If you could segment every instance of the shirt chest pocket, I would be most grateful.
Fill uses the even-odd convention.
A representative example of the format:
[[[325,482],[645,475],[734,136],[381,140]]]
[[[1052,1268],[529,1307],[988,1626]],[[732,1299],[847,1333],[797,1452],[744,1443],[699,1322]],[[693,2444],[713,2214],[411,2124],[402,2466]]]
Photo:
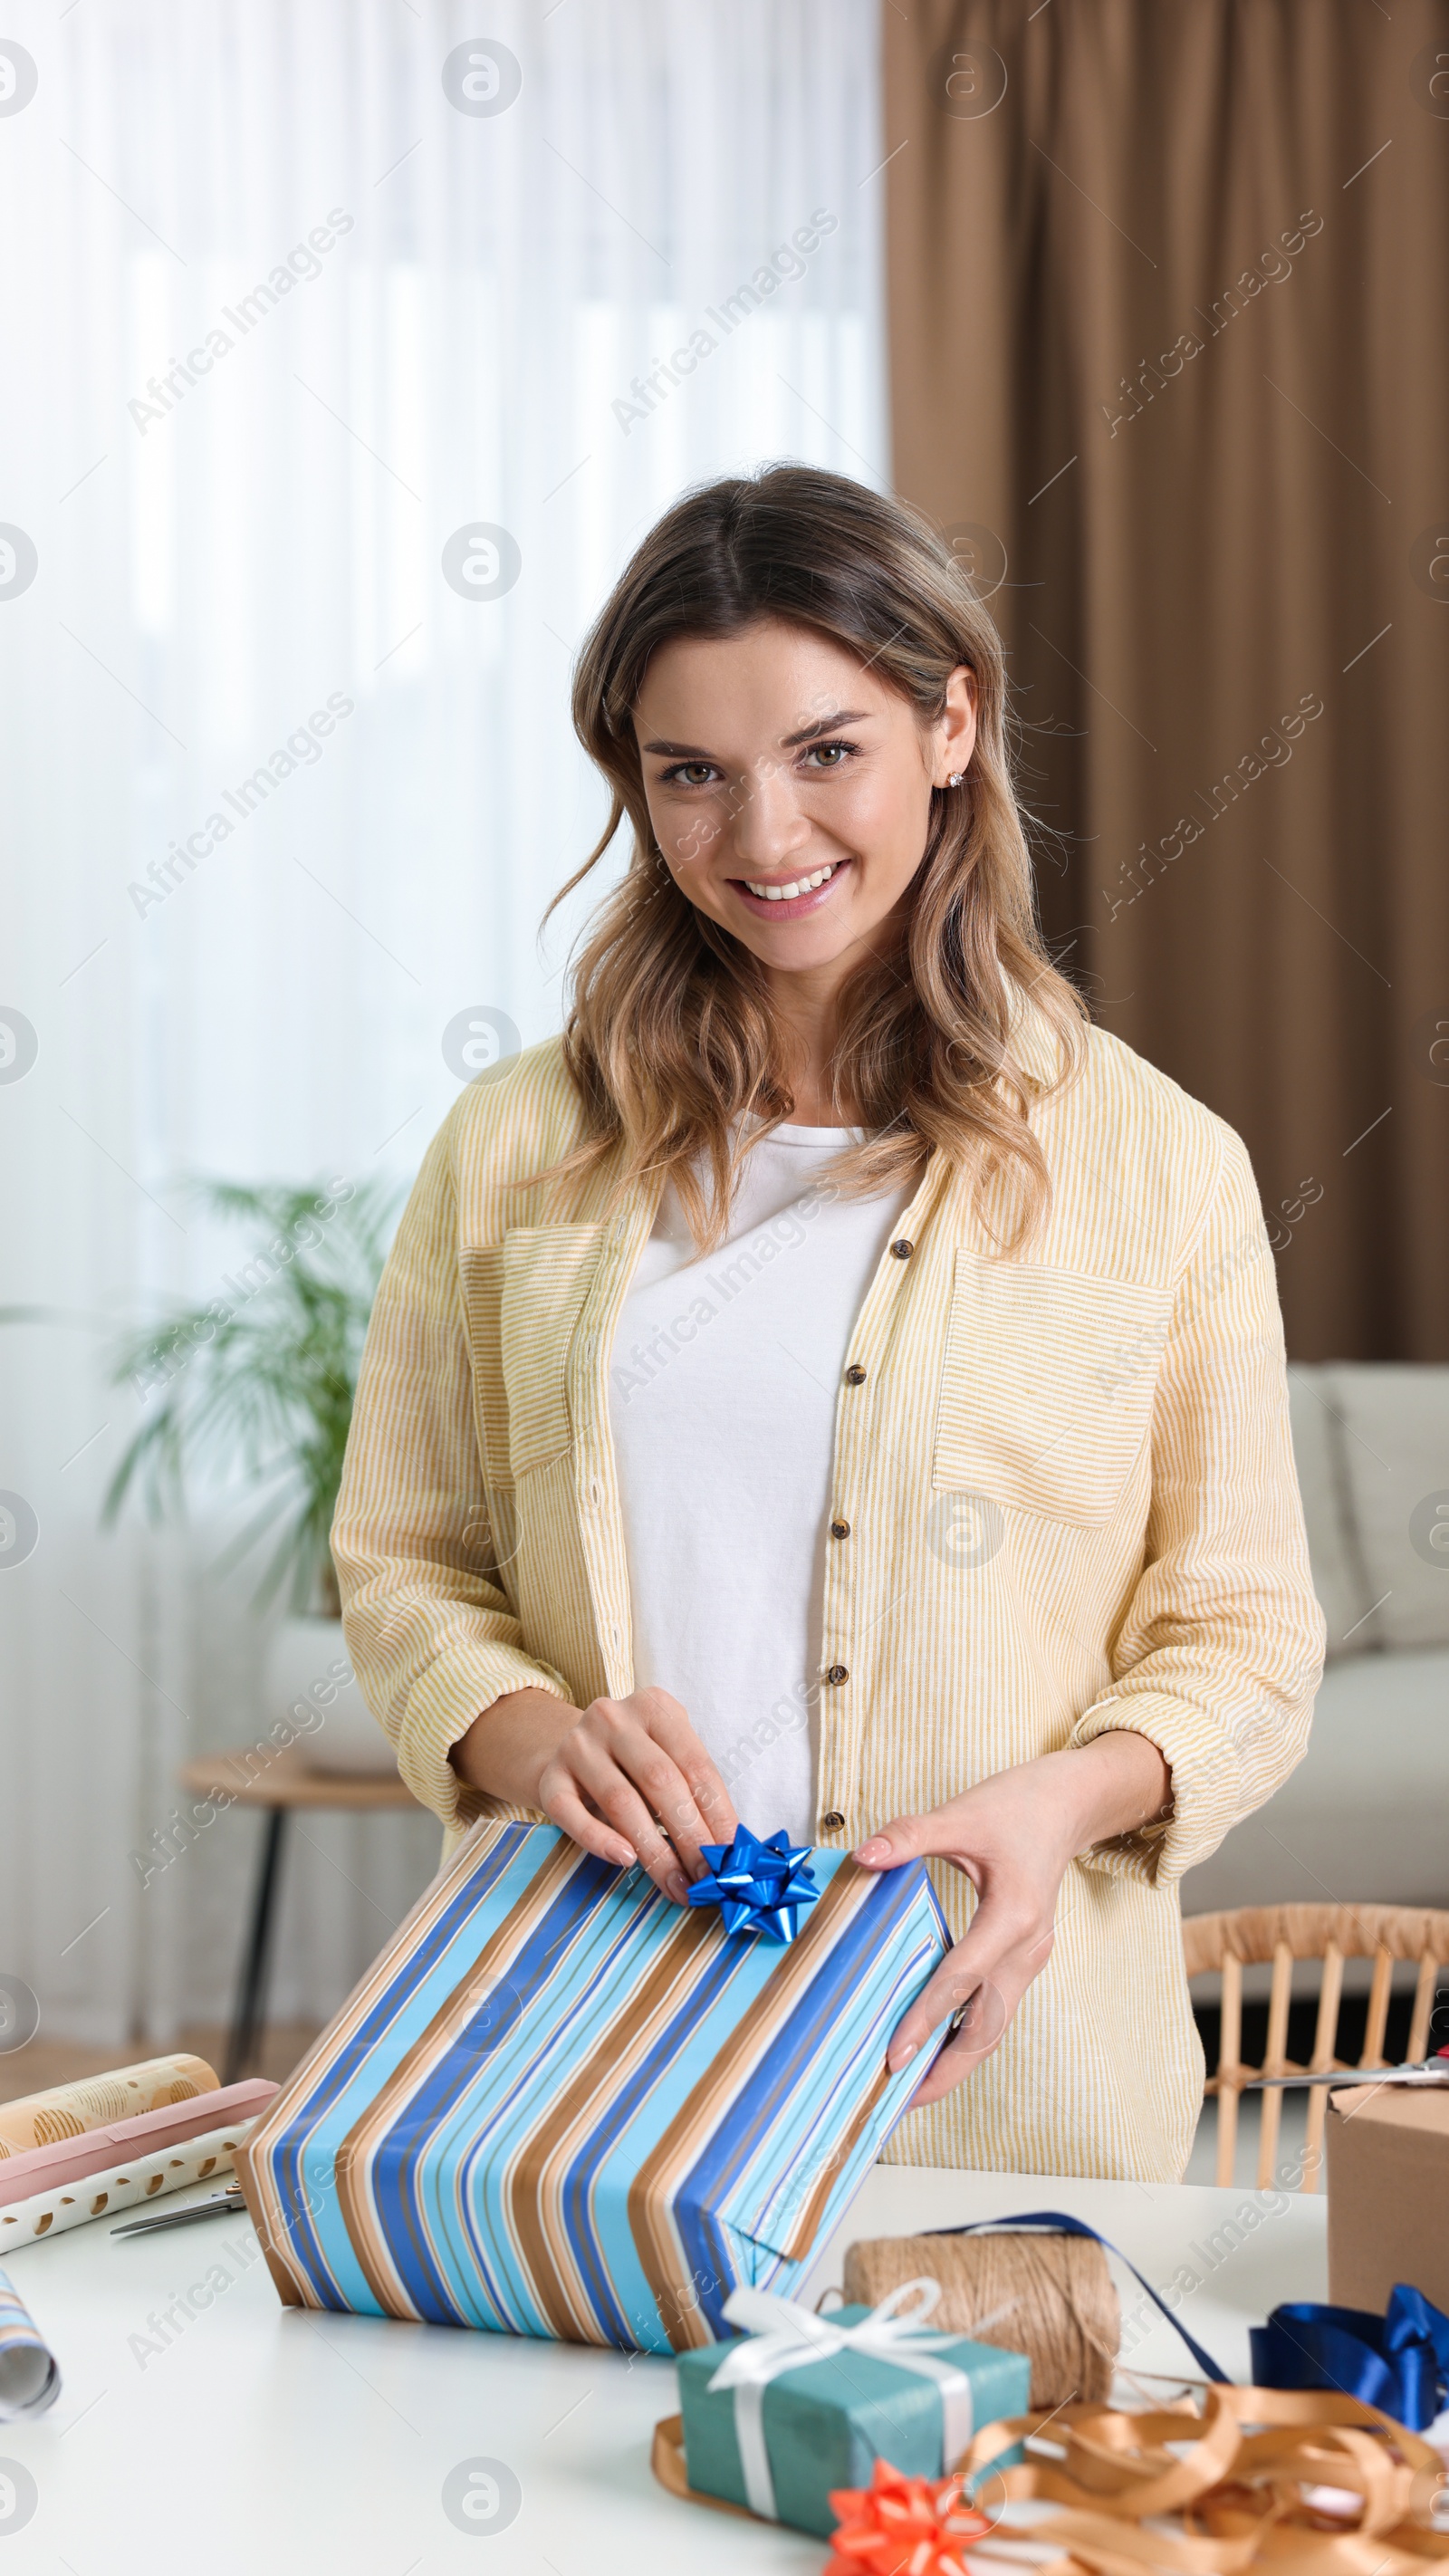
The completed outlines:
[[[599,1225],[512,1229],[498,1246],[466,1246],[459,1253],[459,1270],[473,1369],[476,1419],[490,1485],[504,1488],[569,1451],[574,1438],[569,1393],[570,1355],[581,1313],[595,1276],[603,1230]]]
[[[1148,1433],[1160,1358],[1170,1328],[1172,1289],[1143,1287],[1005,1258],[989,1259],[963,1246],[956,1257],[933,1454],[932,1488],[983,1494],[1006,1506],[1086,1528],[1108,1525]]]

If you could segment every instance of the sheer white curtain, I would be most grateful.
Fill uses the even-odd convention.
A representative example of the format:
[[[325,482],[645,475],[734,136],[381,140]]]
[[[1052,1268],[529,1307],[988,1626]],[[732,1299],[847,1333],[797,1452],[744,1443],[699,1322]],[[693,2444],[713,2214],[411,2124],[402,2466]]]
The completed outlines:
[[[9,380],[0,504],[0,692],[7,844],[0,928],[0,1153],[4,1159],[4,1301],[131,1320],[161,1297],[213,1295],[237,1250],[178,1194],[180,1176],[409,1178],[461,1075],[442,1040],[462,1012],[493,1012],[531,1041],[558,1024],[571,913],[537,944],[543,903],[590,845],[601,801],[566,722],[570,656],[630,546],[683,485],[785,454],[885,481],[875,0],[556,0],[479,12],[407,0],[92,0],[64,13],[18,2],[0,39],[0,226]],[[105,1383],[103,1332],[76,1321],[0,1331],[0,1533],[0,1969],[28,1980],[52,2034],[153,2041],[226,2005],[255,1824],[233,1814],[144,1889],[128,1856],[170,1812],[179,1761],[255,1731],[260,1634],[243,1579],[213,1576],[217,1528],[97,1537],[97,1502],[140,1408]],[[310,1820],[292,1852],[273,2003],[281,2014],[330,2010],[435,1862],[437,1830],[425,1819]]]

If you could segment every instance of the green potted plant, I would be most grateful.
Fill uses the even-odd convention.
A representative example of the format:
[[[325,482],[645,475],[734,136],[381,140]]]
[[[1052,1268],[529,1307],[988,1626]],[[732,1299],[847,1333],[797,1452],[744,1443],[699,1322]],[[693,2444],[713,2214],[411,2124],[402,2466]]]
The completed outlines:
[[[393,1769],[392,1749],[362,1700],[343,1647],[338,1585],[329,1542],[365,1334],[398,1195],[380,1183],[337,1180],[312,1188],[203,1179],[190,1184],[189,1196],[209,1214],[250,1227],[253,1242],[212,1299],[125,1335],[112,1352],[112,1382],[135,1388],[145,1417],[124,1451],[105,1496],[102,1521],[112,1525],[134,1492],[153,1520],[180,1515],[197,1475],[241,1472],[261,1495],[256,1510],[217,1562],[225,1568],[272,1540],[255,1596],[259,1608],[283,1596],[288,1610],[269,1642],[264,1684],[270,1718],[307,1703],[316,1721],[307,1738],[309,1762],[324,1769]]]

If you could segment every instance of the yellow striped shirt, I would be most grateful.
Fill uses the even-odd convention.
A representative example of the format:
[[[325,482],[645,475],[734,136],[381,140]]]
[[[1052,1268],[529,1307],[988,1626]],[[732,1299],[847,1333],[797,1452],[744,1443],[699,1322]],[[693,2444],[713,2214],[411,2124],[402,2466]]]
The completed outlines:
[[[1171,1822],[1077,1859],[1060,1890],[1055,1947],[997,2052],[945,2100],[905,2119],[889,2151],[895,2160],[1014,2171],[1175,2179],[1184,2167],[1201,2095],[1202,2063],[1183,1972],[1176,1881],[1282,1781],[1304,1749],[1323,1645],[1289,1440],[1283,1338],[1271,1255],[1247,1152],[1232,1131],[1114,1038],[1093,1030],[1078,1078],[1050,1092],[1051,1034],[1024,1004],[1015,1036],[1053,1186],[1049,1220],[1022,1254],[997,1254],[1007,1182],[973,1208],[970,1180],[932,1157],[900,1227],[915,1256],[881,1261],[859,1315],[837,1401],[832,1510],[853,1532],[827,1559],[822,1666],[846,1676],[821,1689],[818,1798],[820,1843],[852,1846],[894,1815],[934,1807],[999,1769],[1124,1726],[1154,1740],[1173,1770]],[[454,1830],[484,1812],[527,1814],[462,1788],[446,1756],[479,1713],[507,1691],[543,1685],[577,1705],[632,1689],[630,1589],[606,1389],[615,1326],[658,1202],[657,1183],[617,1196],[607,1167],[550,1198],[536,1177],[582,1137],[582,1111],[554,1040],[465,1089],[429,1148],[385,1270],[366,1346],[333,1538],[353,1667],[415,1793]],[[958,1935],[975,1897],[949,1864],[932,1868]]]

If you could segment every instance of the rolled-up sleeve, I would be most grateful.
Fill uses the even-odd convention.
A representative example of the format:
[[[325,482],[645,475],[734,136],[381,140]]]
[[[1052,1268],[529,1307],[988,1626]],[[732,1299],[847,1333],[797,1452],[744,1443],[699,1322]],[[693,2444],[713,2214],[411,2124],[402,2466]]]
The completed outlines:
[[[1152,1491],[1144,1564],[1112,1646],[1112,1684],[1078,1720],[1071,1739],[1079,1745],[1119,1728],[1142,1733],[1158,1746],[1172,1772],[1172,1808],[1165,1822],[1099,1846],[1084,1859],[1088,1867],[1168,1883],[1209,1856],[1230,1827],[1268,1798],[1302,1757],[1322,1668],[1325,1625],[1311,1582],[1304,1522],[1290,1439],[1284,1342],[1273,1262],[1249,1158],[1239,1139],[1225,1129],[1222,1162],[1177,1292],[1161,1361],[1151,1423]]]
[[[460,1303],[451,1119],[429,1147],[385,1267],[366,1339],[331,1541],[342,1597],[345,1642],[364,1698],[394,1745],[405,1784],[452,1829],[484,1813],[517,1812],[462,1786],[448,1759],[450,1748],[497,1698],[528,1686],[570,1697],[563,1677],[523,1651],[520,1626],[488,1560],[486,1496],[473,1413],[471,1368]]]

